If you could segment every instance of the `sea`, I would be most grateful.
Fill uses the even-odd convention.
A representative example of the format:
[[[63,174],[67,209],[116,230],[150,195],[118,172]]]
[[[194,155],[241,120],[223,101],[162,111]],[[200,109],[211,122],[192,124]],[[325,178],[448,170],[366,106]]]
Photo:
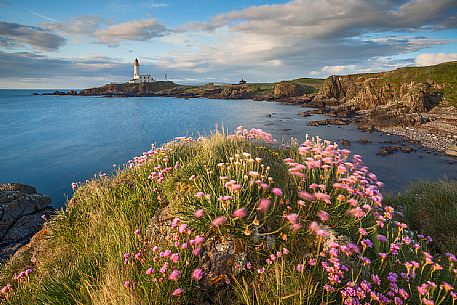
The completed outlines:
[[[308,109],[295,105],[286,105],[274,102],[242,100],[188,99],[168,97],[145,97],[111,98],[91,96],[64,96],[32,95],[32,93],[54,92],[50,90],[0,90],[0,183],[19,182],[35,186],[40,193],[51,195],[54,208],[63,207],[72,194],[71,183],[90,179],[101,173],[113,173],[113,165],[121,165],[150,148],[152,143],[159,145],[180,136],[191,136],[208,135],[216,129],[232,132],[239,126],[250,128],[260,128],[272,134],[279,143],[287,143],[292,136],[303,142],[307,134],[340,143],[343,138],[351,142],[349,146],[339,145],[363,157],[365,164],[385,183],[384,192],[394,193],[403,191],[408,184],[420,180],[434,180],[442,178],[457,179],[457,160],[409,143],[416,151],[409,153],[397,152],[388,156],[381,156],[377,154],[381,147],[406,143],[401,137],[375,132],[369,133],[360,131],[354,125],[340,126],[329,125],[313,127],[307,126],[308,121],[324,119],[322,115],[303,117],[298,114]],[[370,140],[369,144],[358,143],[362,139]]]

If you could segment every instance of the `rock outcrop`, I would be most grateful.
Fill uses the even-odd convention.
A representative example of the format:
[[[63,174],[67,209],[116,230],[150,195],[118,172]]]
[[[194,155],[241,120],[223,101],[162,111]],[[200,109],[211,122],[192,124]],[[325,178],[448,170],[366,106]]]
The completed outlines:
[[[306,93],[305,92],[304,87],[299,85],[299,84],[291,82],[282,81],[274,86],[274,88],[273,93],[276,98],[285,98],[301,96]]]
[[[36,189],[30,186],[16,183],[8,183],[6,184],[0,184],[0,262],[5,260],[23,245],[27,243],[34,234],[39,231],[44,221],[44,218],[49,216],[53,211],[50,197],[37,193]]]

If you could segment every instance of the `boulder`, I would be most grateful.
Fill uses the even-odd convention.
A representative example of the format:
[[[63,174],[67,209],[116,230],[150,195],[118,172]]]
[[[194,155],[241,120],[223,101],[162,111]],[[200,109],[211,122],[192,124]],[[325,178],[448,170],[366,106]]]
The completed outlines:
[[[446,155],[454,157],[457,157],[457,145],[452,145],[445,151]]]
[[[0,262],[6,259],[20,247],[28,242],[35,233],[40,230],[45,218],[49,216],[53,211],[50,197],[37,193],[35,188],[27,185],[16,183],[9,183],[5,184],[0,184]]]

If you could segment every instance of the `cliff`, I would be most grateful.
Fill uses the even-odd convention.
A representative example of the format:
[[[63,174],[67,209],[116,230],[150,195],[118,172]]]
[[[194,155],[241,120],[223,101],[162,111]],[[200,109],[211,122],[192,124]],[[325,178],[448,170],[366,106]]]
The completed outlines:
[[[427,67],[408,67],[386,72],[378,73],[358,74],[343,76],[330,76],[324,82],[321,89],[314,102],[326,101],[330,105],[351,107],[356,110],[395,109],[402,109],[403,113],[426,112],[441,104],[457,105],[457,62],[451,62]]]

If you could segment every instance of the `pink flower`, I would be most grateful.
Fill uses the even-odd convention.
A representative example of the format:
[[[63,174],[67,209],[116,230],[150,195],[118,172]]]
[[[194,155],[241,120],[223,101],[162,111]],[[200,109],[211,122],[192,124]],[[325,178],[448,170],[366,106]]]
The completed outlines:
[[[263,267],[262,267],[258,269],[258,273],[261,274],[265,272],[265,268]]]
[[[237,218],[243,218],[247,216],[247,212],[246,209],[242,208],[236,210],[232,213],[232,217]]]
[[[186,232],[187,224],[181,224],[179,227],[178,232],[180,233],[184,233]]]
[[[298,220],[298,215],[293,213],[292,214],[288,214],[286,217],[289,222],[293,225],[293,224],[297,224]]]
[[[249,260],[246,264],[246,269],[250,270],[252,267],[251,261],[250,263]]]
[[[302,272],[303,270],[303,264],[298,264],[297,267],[297,272]]]
[[[181,246],[181,249],[184,249],[182,250],[187,249],[188,246],[187,243],[183,243]]]
[[[228,219],[224,216],[222,216],[215,218],[211,223],[212,226],[214,227],[218,227],[224,224],[227,220]]]
[[[130,285],[130,281],[128,280],[124,282],[123,286],[127,289],[128,289]]]
[[[327,211],[322,211],[322,210],[318,212],[318,217],[322,220],[320,221],[324,222],[328,221],[329,217],[329,213],[325,212]]]
[[[170,274],[169,276],[169,280],[176,281],[178,280],[181,275],[181,274],[178,270],[174,269]]]
[[[195,281],[200,281],[202,278],[204,274],[203,270],[200,268],[198,268],[194,270],[192,274],[192,279],[197,280]]]
[[[277,188],[273,188],[271,191],[272,193],[279,197],[283,195],[283,193],[281,189],[276,187]]]
[[[201,218],[204,214],[204,210],[202,209],[197,210],[194,214],[194,216],[197,218]]]
[[[299,197],[303,199],[304,200],[309,201],[313,201],[315,200],[315,196],[313,194],[303,191],[298,193]]]
[[[174,263],[177,263],[179,260],[179,254],[177,253],[175,253],[170,256],[170,260]]]
[[[153,249],[154,252],[157,252],[158,250],[158,246],[154,246]]]
[[[182,288],[178,288],[174,290],[172,294],[172,296],[178,297],[182,295],[184,291]]]
[[[148,270],[147,268],[146,274],[149,275],[150,275],[154,273],[154,269],[153,268],[149,268]]]
[[[197,236],[194,240],[194,244],[203,244],[205,242],[205,238],[201,236]]]
[[[316,192],[314,195],[316,200],[322,201],[329,204],[330,202],[331,204],[330,197],[328,194],[320,192]]]
[[[197,192],[196,195],[197,198],[202,198],[204,196],[204,192]]]
[[[138,229],[134,231],[135,236],[136,235],[139,235],[141,231],[139,230],[141,229]]]
[[[201,248],[197,248],[193,250],[193,252],[194,256],[198,256],[200,254]]]
[[[262,198],[264,199],[261,199],[257,208],[258,211],[261,212],[266,212],[269,208],[271,201],[268,199]]]

